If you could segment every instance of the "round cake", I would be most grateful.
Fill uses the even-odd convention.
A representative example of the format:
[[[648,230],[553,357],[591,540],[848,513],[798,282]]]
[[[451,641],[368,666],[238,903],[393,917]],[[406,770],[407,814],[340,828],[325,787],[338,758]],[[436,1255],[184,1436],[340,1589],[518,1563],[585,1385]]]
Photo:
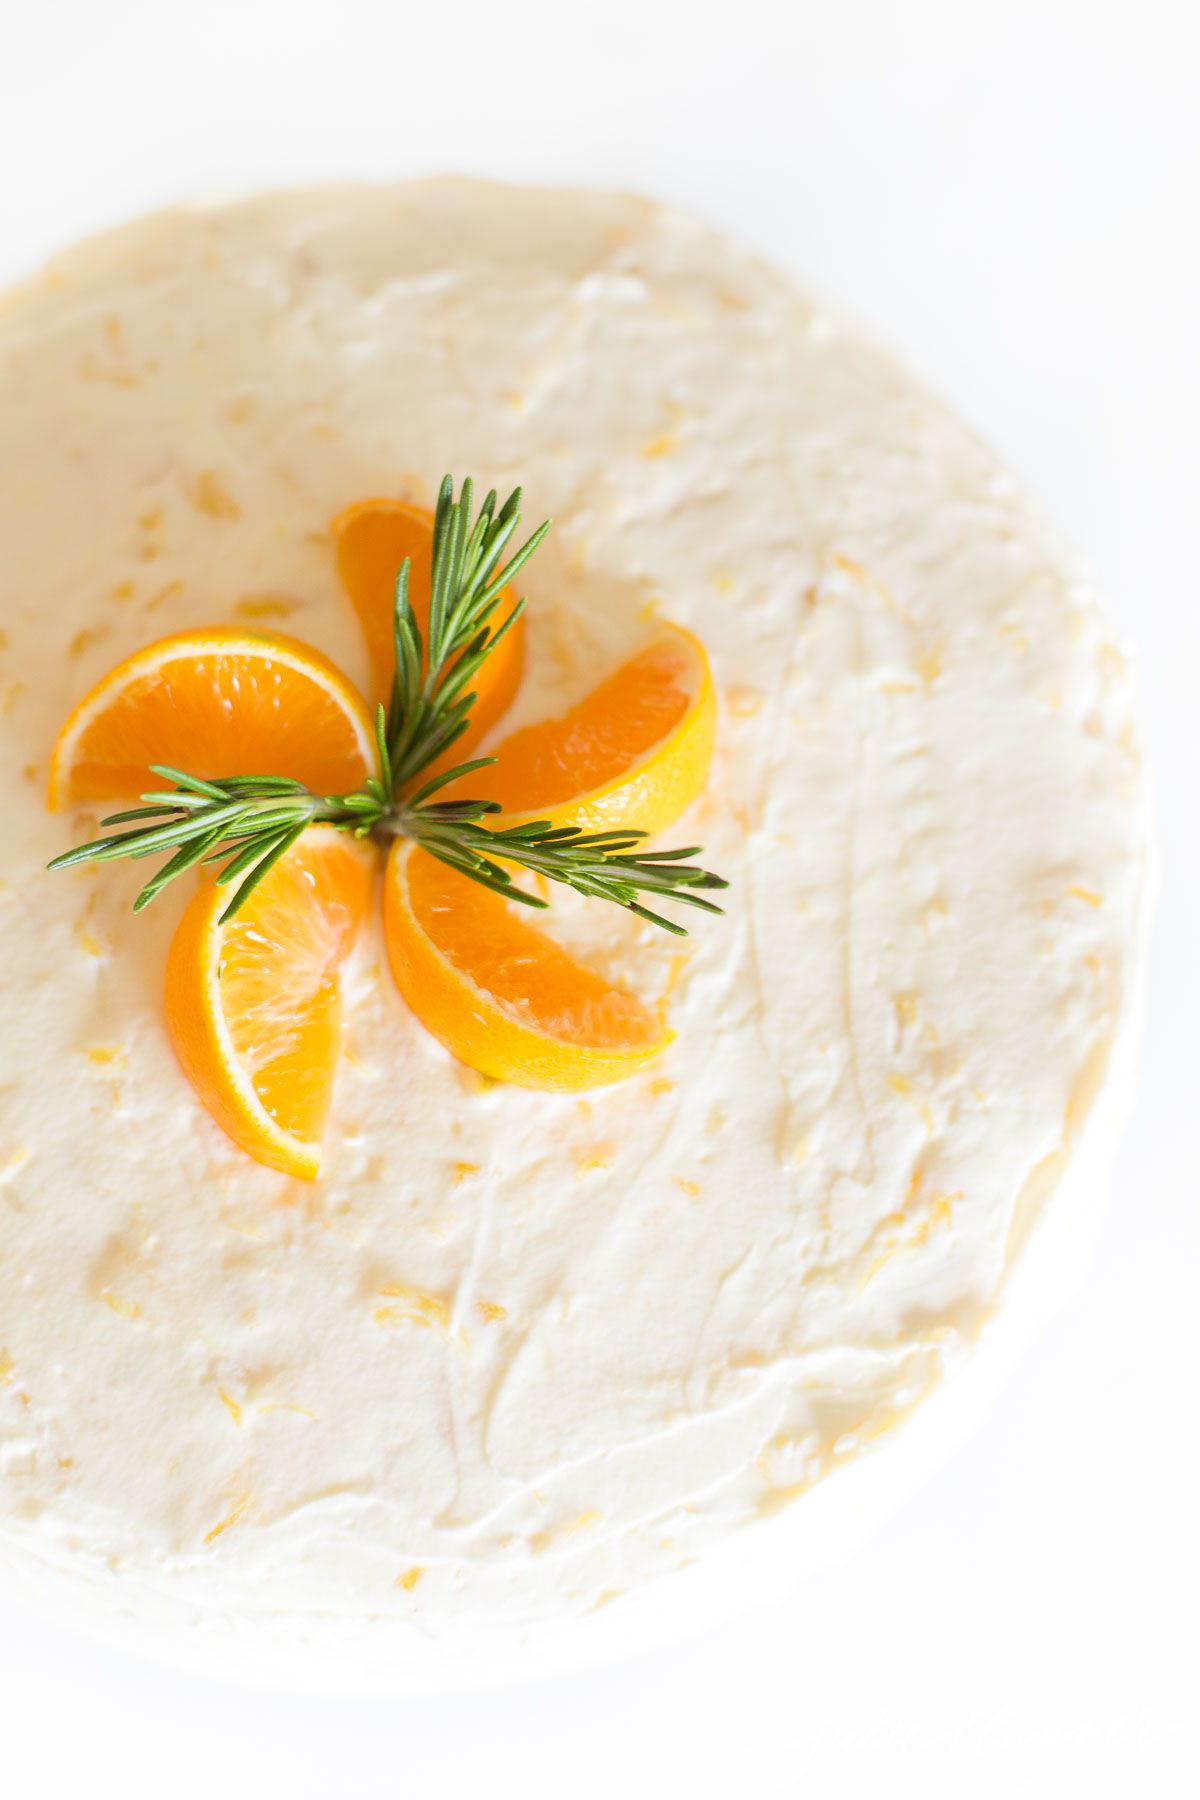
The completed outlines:
[[[679,214],[624,196],[438,180],[390,188],[332,188],[159,215],[68,253],[0,305],[0,731],[11,790],[0,884],[0,1541],[5,1564],[82,1607],[326,1649],[402,1678],[471,1665],[557,1626],[577,1636],[673,1588],[658,1579],[785,1514],[801,1538],[814,1484],[881,1443],[959,1365],[1007,1293],[1014,1264],[1075,1157],[1132,991],[1142,862],[1139,767],[1122,656],[1010,477],[890,356],[768,268]],[[46,765],[63,717],[110,666],[166,633],[221,624],[286,630],[367,686],[366,648],[336,576],[330,518],[372,494],[431,504],[445,470],[525,491],[526,516],[554,527],[519,579],[528,598],[525,677],[505,728],[566,709],[664,620],[689,628],[708,650],[720,708],[716,755],[705,792],[672,834],[730,880],[723,918],[689,915],[686,940],[603,903],[555,893],[546,930],[666,1012],[675,1040],[648,1070],[581,1097],[482,1080],[419,1026],[392,983],[378,923],[358,943],[346,977],[346,1041],[319,1179],[309,1182],[258,1165],[219,1130],[180,1071],[164,1025],[162,971],[187,882],[135,917],[144,865],[45,870],[105,809],[48,810]]]

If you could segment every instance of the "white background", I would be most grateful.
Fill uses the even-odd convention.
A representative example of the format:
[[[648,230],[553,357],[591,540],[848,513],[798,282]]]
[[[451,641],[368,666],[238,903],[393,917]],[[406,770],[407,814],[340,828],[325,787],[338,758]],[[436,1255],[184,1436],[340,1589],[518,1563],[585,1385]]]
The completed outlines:
[[[211,1684],[120,1658],[8,1610],[0,1620],[0,1789],[12,1799],[388,1795],[665,1795],[1091,1796],[1196,1793],[1200,1501],[1198,1077],[1200,558],[1200,28],[1193,0],[692,0],[536,0],[327,1],[0,0],[0,275],[13,276],[74,235],[185,194],[362,174],[387,177],[443,169],[634,187],[686,204],[841,300],[901,349],[1008,459],[1089,565],[1134,653],[1157,782],[1162,881],[1140,1095],[1089,1282],[1026,1356],[985,1423],[949,1466],[846,1563],[781,1594],[771,1607],[637,1663],[482,1697],[360,1703]]]

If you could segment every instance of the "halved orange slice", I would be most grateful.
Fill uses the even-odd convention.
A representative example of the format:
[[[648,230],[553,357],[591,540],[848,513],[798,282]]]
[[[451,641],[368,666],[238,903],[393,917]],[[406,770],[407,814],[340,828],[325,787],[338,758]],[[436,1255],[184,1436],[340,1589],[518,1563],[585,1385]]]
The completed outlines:
[[[155,783],[149,765],[166,765],[203,778],[255,774],[291,777],[320,794],[350,792],[359,787],[375,762],[372,724],[362,697],[334,665],[320,653],[290,637],[231,628],[215,628],[174,635],[144,648],[109,672],[74,709],[59,733],[50,762],[49,803],[53,810],[72,802],[137,796]]]
[[[508,816],[497,825],[544,817],[558,824],[574,824],[589,832],[625,827],[656,833],[671,824],[701,792],[707,778],[715,742],[716,698],[707,657],[701,642],[683,628],[669,625],[562,716],[514,731],[495,748],[496,764],[472,780],[482,793],[499,802]]]
[[[664,1050],[674,1036],[640,1000],[586,968],[540,931],[521,920],[506,900],[406,842],[398,842],[390,852],[385,885],[385,932],[391,966],[402,995],[421,1022],[456,1058],[482,1073],[527,1088],[574,1091],[615,1082],[637,1072]]]
[[[351,505],[336,516],[331,525],[340,580],[362,624],[374,682],[372,699],[388,703],[394,670],[393,620],[396,576],[405,558],[410,558],[409,595],[423,638],[428,630],[434,514],[426,509],[400,500],[372,499]],[[472,748],[506,711],[517,691],[523,667],[523,620],[518,619],[481,667],[472,685],[476,698],[467,732],[425,774],[466,758]],[[516,597],[506,588],[489,624],[497,629],[516,605]]]
[[[360,930],[369,907],[375,859],[370,849],[330,826],[313,826],[269,872],[230,921],[219,922],[231,890],[207,880],[185,911],[171,946],[166,970],[166,1009],[169,1035],[185,1072],[212,1117],[234,1141],[260,1163],[301,1178],[315,1178],[342,1041],[341,967]]]

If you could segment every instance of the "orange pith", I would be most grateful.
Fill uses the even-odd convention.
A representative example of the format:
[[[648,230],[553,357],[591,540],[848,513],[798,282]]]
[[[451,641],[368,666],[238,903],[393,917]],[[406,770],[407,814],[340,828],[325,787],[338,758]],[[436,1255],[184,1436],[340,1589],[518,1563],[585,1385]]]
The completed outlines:
[[[374,855],[344,833],[322,826],[311,828],[261,882],[238,913],[224,926],[219,921],[231,891],[207,880],[186,909],[169,951],[166,976],[167,1027],[181,1065],[210,1114],[232,1139],[261,1163],[309,1180],[318,1173],[320,1140],[327,1119],[342,1040],[341,966],[362,927],[370,902]]]
[[[508,902],[403,841],[390,853],[385,886],[385,926],[389,958],[400,991],[417,1017],[454,1056],[480,1072],[528,1088],[575,1091],[624,1079],[661,1053],[673,1036],[642,1002],[573,959],[543,933],[517,916]]]
[[[544,817],[594,830],[631,826],[654,834],[672,823],[700,793],[707,777],[715,739],[716,707],[714,689],[704,648],[690,632],[668,625],[564,715],[514,731],[495,748],[497,763],[473,781],[515,818]]]
[[[362,625],[372,672],[373,700],[388,701],[394,669],[393,617],[396,575],[405,558],[410,558],[409,595],[423,637],[427,630],[430,601],[433,514],[428,510],[400,500],[372,499],[348,507],[332,521],[339,577]],[[463,759],[510,706],[519,685],[523,664],[523,621],[518,620],[481,667],[472,685],[476,696],[468,729],[445,756],[430,765],[430,772]],[[489,623],[497,629],[512,610],[516,598],[507,589]]]
[[[113,669],[76,706],[60,732],[51,758],[49,799],[52,809],[74,802],[135,796],[156,783],[148,768],[152,762],[208,778],[253,774],[289,776],[322,794],[356,790],[373,764],[373,729],[362,698],[338,669],[318,652],[288,636],[215,628],[179,634],[148,646]]]

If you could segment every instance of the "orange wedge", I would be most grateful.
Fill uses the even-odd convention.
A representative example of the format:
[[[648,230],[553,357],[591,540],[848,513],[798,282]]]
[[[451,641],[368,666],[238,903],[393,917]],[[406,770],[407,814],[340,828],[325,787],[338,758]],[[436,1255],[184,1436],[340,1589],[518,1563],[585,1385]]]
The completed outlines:
[[[50,763],[49,802],[53,810],[72,802],[135,796],[155,784],[148,765],[166,765],[205,778],[254,774],[289,776],[321,794],[348,792],[359,786],[374,764],[372,724],[361,696],[333,664],[312,648],[284,635],[215,628],[176,635],[152,644],[111,670],[73,710],[59,734]]]
[[[700,642],[688,631],[669,625],[564,715],[512,732],[496,749],[497,764],[473,779],[475,787],[500,803],[508,816],[503,824],[542,817],[596,831],[624,827],[655,833],[670,825],[700,793],[707,778],[715,741],[716,697],[706,654]]]
[[[427,631],[430,600],[433,514],[426,509],[398,500],[372,499],[348,507],[332,521],[339,577],[363,627],[374,683],[373,700],[388,702],[394,670],[393,618],[396,576],[406,556],[410,561],[409,596],[423,636]],[[480,669],[472,685],[477,695],[466,734],[429,771],[466,759],[472,746],[501,718],[516,694],[523,667],[523,621],[518,619]],[[500,626],[517,601],[506,589],[490,623]]]
[[[208,880],[187,907],[170,948],[166,973],[166,1006],[169,1034],[184,1070],[207,1110],[230,1138],[259,1162],[297,1177],[315,1178],[342,1041],[341,966],[361,929],[370,901],[374,860],[369,850],[342,832],[319,825],[309,829],[263,879],[231,921],[219,923],[232,891]]]
[[[398,842],[390,852],[385,885],[385,934],[391,966],[401,993],[420,1021],[460,1061],[488,1076],[528,1088],[574,1091],[612,1083],[639,1071],[664,1050],[674,1036],[642,1002],[577,962],[543,933],[523,921],[507,901],[406,842]]]

